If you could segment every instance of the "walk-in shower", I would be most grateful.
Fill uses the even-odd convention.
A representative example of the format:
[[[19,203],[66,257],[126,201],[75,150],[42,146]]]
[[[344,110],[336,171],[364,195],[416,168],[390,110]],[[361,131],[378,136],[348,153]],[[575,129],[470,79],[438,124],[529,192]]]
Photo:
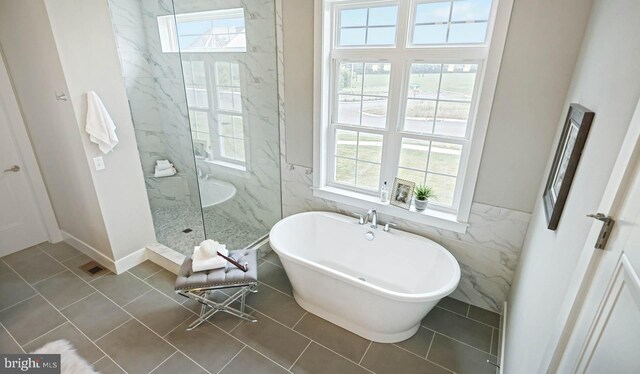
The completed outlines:
[[[267,234],[269,230],[281,217],[278,104],[275,4],[272,0],[109,0],[119,55],[135,128],[137,141],[157,237],[160,243],[185,254],[190,254],[195,246],[206,238],[218,240],[232,249],[244,248]],[[159,177],[154,171],[157,160],[167,160],[175,166],[176,174]]]

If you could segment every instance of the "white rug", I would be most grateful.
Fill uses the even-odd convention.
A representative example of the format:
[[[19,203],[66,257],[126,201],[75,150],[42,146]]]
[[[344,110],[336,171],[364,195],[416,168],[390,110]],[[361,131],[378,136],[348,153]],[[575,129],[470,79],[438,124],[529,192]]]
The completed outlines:
[[[61,354],[61,374],[100,374],[93,370],[92,366],[79,356],[71,343],[66,340],[58,340],[46,344],[42,347],[30,353],[39,354]]]

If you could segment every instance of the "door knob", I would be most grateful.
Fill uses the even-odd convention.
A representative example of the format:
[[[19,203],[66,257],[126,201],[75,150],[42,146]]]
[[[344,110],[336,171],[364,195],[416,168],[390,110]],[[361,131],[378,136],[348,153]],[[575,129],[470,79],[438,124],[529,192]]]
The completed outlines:
[[[5,174],[7,172],[16,172],[20,171],[20,167],[17,165],[13,165],[11,168],[7,169],[4,170]]]

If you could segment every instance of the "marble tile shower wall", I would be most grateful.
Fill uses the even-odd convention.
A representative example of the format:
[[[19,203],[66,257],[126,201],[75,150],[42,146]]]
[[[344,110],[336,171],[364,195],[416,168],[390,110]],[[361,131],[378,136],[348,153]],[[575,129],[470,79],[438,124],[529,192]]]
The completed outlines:
[[[160,16],[173,14],[173,7],[170,0],[110,0],[109,2],[122,69],[135,127],[137,140],[151,206],[155,208],[180,204],[187,202],[197,206],[199,202],[198,188],[192,151],[191,136],[182,77],[180,58],[177,53],[162,53],[156,18]],[[176,176],[162,179],[153,177],[155,160],[170,159],[179,172]]]
[[[427,237],[443,245],[456,257],[460,265],[462,274],[459,287],[451,296],[460,300],[485,309],[501,312],[502,306],[507,297],[529,222],[530,214],[478,203],[473,203],[467,234],[460,234],[435,228],[380,214],[380,221],[385,222],[392,221],[397,223],[400,229]],[[287,216],[305,211],[320,210],[338,211],[347,214],[355,209],[344,205],[313,197],[311,189],[312,183],[311,169],[287,164],[282,170],[283,202],[283,215]]]
[[[277,88],[278,81],[276,53],[276,38],[274,4],[274,0],[175,0],[176,14],[219,9],[245,8],[245,28],[247,44],[247,52],[218,54],[212,53],[182,53],[183,59],[203,61],[211,63],[221,59],[237,62],[240,66],[242,98],[242,108],[244,115],[247,152],[247,171],[236,170],[203,160],[197,160],[198,167],[215,178],[229,182],[235,185],[237,192],[233,199],[215,207],[220,213],[256,228],[255,232],[266,234],[281,217],[278,101]]]
[[[200,206],[197,175],[193,158],[191,136],[183,84],[180,57],[177,53],[162,53],[157,23],[158,16],[176,14],[244,7],[247,45],[247,51],[243,53],[182,53],[182,59],[212,62],[222,59],[239,63],[242,77],[242,103],[246,131],[248,163],[247,171],[243,172],[214,164],[203,160],[197,160],[197,166],[215,178],[230,182],[236,186],[237,192],[233,199],[214,207],[216,214],[227,216],[255,228],[254,232],[266,233],[281,217],[279,143],[275,17],[273,0],[177,0],[173,3],[169,0],[109,0],[122,67],[133,116],[144,171],[147,176],[153,174],[154,161],[160,158],[169,158],[179,171],[179,176],[168,178],[147,178],[146,184],[152,208],[180,204],[191,201],[193,205]]]

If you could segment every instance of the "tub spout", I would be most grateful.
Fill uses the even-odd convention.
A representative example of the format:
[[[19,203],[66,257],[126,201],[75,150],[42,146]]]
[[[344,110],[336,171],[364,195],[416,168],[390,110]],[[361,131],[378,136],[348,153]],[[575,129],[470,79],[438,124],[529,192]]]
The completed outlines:
[[[369,226],[373,229],[376,229],[377,227],[377,210],[372,208],[372,209],[369,210],[367,214],[367,218],[371,217],[371,226]]]

